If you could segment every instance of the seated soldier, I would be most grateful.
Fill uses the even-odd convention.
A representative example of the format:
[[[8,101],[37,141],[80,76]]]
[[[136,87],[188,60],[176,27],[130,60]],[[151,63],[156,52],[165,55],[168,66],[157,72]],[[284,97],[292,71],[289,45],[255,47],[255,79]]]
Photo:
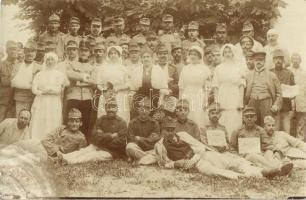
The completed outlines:
[[[184,99],[179,99],[176,105],[176,109],[175,111],[177,120],[176,125],[175,131],[178,132],[182,132],[180,131],[186,132],[192,136],[196,139],[200,141],[200,130],[197,124],[193,121],[187,118],[190,110],[190,106],[188,100]]]
[[[227,150],[229,150],[229,144],[228,135],[225,126],[221,125],[219,122],[221,115],[220,105],[217,103],[213,103],[209,105],[208,112],[209,124],[206,125],[201,136],[201,142],[202,142],[207,145],[208,145],[215,150],[219,152],[223,152]],[[207,133],[208,135],[209,131],[219,131],[224,133],[225,142],[224,146],[221,146],[209,145]],[[210,132],[213,133],[215,132]]]
[[[29,110],[24,109],[19,112],[17,120],[16,118],[8,118],[4,120],[0,123],[0,148],[8,145],[12,144],[21,140],[29,139],[30,137],[29,129],[29,125],[31,117],[31,114]]]
[[[242,158],[236,157],[229,157],[224,154],[219,153],[215,151],[210,151],[205,145],[194,138],[186,132],[175,132],[176,125],[176,121],[170,118],[166,118],[162,124],[162,133],[163,137],[155,146],[155,152],[157,161],[159,166],[167,168],[174,168],[189,169],[194,167],[201,173],[208,175],[215,175],[225,177],[231,179],[236,179],[240,176],[257,177],[264,177],[271,178],[277,175],[279,171],[264,169],[258,167],[252,166],[249,162]]]
[[[231,136],[230,143],[232,148],[234,148],[239,154],[239,144],[238,142],[240,138],[259,138],[260,141],[259,148],[261,148],[259,153],[244,153],[241,155],[256,165],[264,168],[268,168],[275,169],[279,171],[278,175],[283,176],[289,174],[293,167],[293,163],[290,163],[283,165],[279,162],[277,162],[274,160],[269,160],[260,152],[265,151],[270,145],[269,143],[265,142],[267,140],[263,140],[263,138],[265,134],[264,129],[256,125],[256,121],[257,119],[255,109],[252,107],[246,107],[243,112],[243,120],[244,124],[241,128],[236,131],[235,130]]]
[[[41,142],[41,143],[47,152],[48,155],[50,159],[56,162],[62,162],[63,160],[63,155],[66,154],[76,151],[86,146],[87,144],[84,135],[79,129],[82,125],[82,121],[81,120],[82,116],[80,111],[75,108],[73,108],[69,111],[68,116],[68,121],[67,126],[63,126],[59,128],[45,137]]]
[[[135,161],[139,164],[145,164],[145,163],[140,160],[147,155],[152,155],[152,162],[155,162],[154,157],[153,149],[155,144],[160,138],[160,130],[159,123],[151,117],[149,116],[151,109],[151,102],[148,98],[143,98],[138,104],[138,116],[133,119],[129,124],[128,131],[128,143],[126,147],[126,153],[130,161]],[[151,162],[147,163],[146,164],[150,164]]]
[[[263,138],[266,142],[266,143],[271,141],[271,145],[269,146],[265,152],[265,156],[269,159],[276,159],[282,162],[285,162],[291,159],[296,168],[297,167],[305,168],[306,160],[306,143],[300,140],[289,135],[289,134],[282,131],[275,131],[275,120],[274,118],[270,116],[266,116],[264,119],[264,127],[266,134],[264,138]]]
[[[109,98],[105,104],[105,108],[106,114],[98,119],[95,126],[92,137],[91,143],[98,147],[102,150],[109,152],[113,158],[120,158],[125,157],[125,151],[127,131],[127,125],[125,121],[117,115],[118,106],[115,98]]]

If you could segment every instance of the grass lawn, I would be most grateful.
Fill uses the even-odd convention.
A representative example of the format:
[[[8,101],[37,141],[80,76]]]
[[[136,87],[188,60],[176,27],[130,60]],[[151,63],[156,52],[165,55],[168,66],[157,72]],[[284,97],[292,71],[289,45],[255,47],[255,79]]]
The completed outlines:
[[[305,170],[294,169],[292,173],[287,177],[277,177],[273,180],[254,178],[241,178],[238,180],[229,180],[218,177],[210,177],[198,173],[194,171],[184,172],[177,170],[172,170],[162,169],[156,166],[133,166],[125,161],[119,160],[120,161],[93,162],[82,164],[69,165],[55,168],[55,173],[58,189],[58,196],[68,197],[69,196],[75,197],[79,196],[86,197],[195,197],[205,197],[260,198],[285,198],[291,196],[306,196],[305,175]]]

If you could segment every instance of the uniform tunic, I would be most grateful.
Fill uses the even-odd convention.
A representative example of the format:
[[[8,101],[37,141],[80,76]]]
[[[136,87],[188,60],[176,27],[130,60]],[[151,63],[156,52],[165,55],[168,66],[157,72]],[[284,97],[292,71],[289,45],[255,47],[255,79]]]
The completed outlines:
[[[147,117],[147,118],[143,120],[138,117],[136,117],[129,123],[128,132],[128,142],[135,142],[142,150],[146,151],[151,150],[153,149],[155,144],[160,138],[160,130],[159,123],[155,120],[150,117]],[[141,137],[140,141],[136,141],[134,137],[139,136]]]
[[[46,150],[49,156],[53,156],[59,151],[65,154],[70,153],[74,151],[76,151],[86,146],[86,140],[83,134],[79,131],[75,133],[73,133],[66,127],[62,127],[58,128],[53,132],[46,136],[41,142],[44,147]]]
[[[104,115],[97,120],[95,128],[92,136],[91,143],[103,150],[107,151],[112,154],[113,157],[119,157],[124,155],[125,154],[125,150],[127,135],[127,125],[125,121],[121,118],[117,116],[114,117],[116,118],[111,118],[106,115]],[[114,133],[118,133],[117,137],[113,138],[110,136]]]
[[[185,120],[187,121],[182,122],[178,120],[176,123],[175,133],[176,132],[186,132],[192,136],[196,139],[200,141],[200,131],[198,125],[193,121],[189,119]]]

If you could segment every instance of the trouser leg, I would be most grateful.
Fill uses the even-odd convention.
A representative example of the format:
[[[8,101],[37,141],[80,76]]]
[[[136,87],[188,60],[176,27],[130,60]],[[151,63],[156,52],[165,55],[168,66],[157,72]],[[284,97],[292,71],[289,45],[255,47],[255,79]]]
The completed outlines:
[[[254,107],[256,112],[257,118],[257,125],[262,126],[264,125],[264,117],[270,115],[272,115],[271,114],[270,110],[272,105],[272,101],[271,98],[267,98],[267,99],[260,100],[250,99],[248,106]]]
[[[126,152],[127,156],[135,160],[139,160],[140,159],[147,154],[146,153],[146,152],[141,149],[136,143],[128,143],[126,147]]]
[[[281,112],[279,113],[277,118],[276,119],[276,129],[280,131],[284,131],[289,134],[290,134],[290,118],[289,111],[287,112]]]
[[[206,160],[202,159],[196,164],[196,169],[201,173],[211,176],[215,175],[225,177],[231,179],[238,179],[238,178],[240,174],[232,171],[230,170],[223,169],[218,167],[214,165],[210,162]]]
[[[263,156],[259,154],[247,154],[247,156],[245,158],[256,165],[260,167],[270,169],[279,168],[280,166],[278,162],[276,163],[272,161],[269,160]]]

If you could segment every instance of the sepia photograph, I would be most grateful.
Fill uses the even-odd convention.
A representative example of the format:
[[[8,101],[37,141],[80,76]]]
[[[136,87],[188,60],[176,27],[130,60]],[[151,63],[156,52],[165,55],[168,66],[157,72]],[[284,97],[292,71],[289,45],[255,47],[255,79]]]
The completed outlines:
[[[0,199],[90,199],[135,198],[184,199],[188,198],[219,199],[306,199],[306,0],[0,0]]]

